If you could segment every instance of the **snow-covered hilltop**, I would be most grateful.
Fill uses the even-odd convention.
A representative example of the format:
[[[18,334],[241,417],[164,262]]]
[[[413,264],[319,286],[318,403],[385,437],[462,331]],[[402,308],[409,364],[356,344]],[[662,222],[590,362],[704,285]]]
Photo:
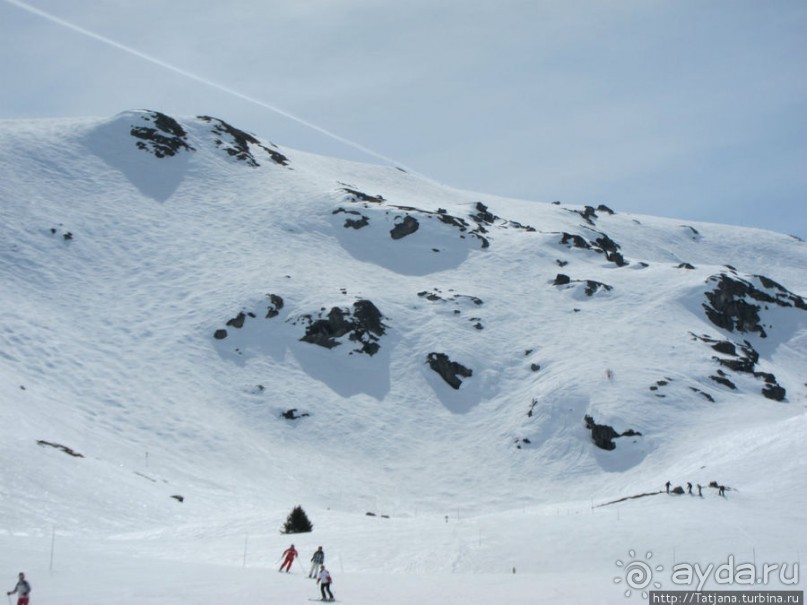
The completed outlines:
[[[744,526],[773,506],[789,511],[807,495],[801,451],[807,432],[807,243],[791,237],[761,230],[623,214],[615,201],[588,205],[511,200],[450,189],[397,169],[349,163],[286,149],[209,116],[176,118],[153,111],[129,111],[107,120],[0,121],[0,449],[3,455],[0,535],[45,535],[55,526],[74,535],[107,536],[169,529],[190,542],[196,526],[221,537],[225,525],[272,521],[268,536],[296,503],[335,520],[326,531],[348,524],[357,549],[380,549],[369,567],[383,571],[415,570],[423,555],[414,534],[395,525],[402,548],[389,551],[355,529],[369,513],[403,519],[504,515],[496,549],[518,543],[524,514],[536,510],[535,527],[555,509],[596,505],[689,482],[702,485],[710,498],[699,532],[728,515]],[[759,531],[791,553],[806,538],[803,507],[796,520],[763,522]],[[630,501],[648,519],[692,520],[695,513],[662,497]],[[671,544],[644,519],[639,526],[648,544],[618,544],[617,550]],[[486,572],[497,554],[464,554],[463,568]],[[614,540],[598,529],[561,525],[568,534],[578,528],[599,550]],[[710,553],[719,555],[732,529],[716,529]],[[711,481],[727,486],[732,497],[718,502]]]

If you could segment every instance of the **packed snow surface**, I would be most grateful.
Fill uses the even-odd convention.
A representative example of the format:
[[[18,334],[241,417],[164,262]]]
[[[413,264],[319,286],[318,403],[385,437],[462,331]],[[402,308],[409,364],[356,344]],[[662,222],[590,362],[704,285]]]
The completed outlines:
[[[807,308],[807,243],[763,230],[623,214],[616,201],[575,204],[519,201],[454,190],[396,169],[345,162],[283,148],[212,118],[130,111],[105,120],[0,121],[0,569],[10,591],[20,570],[32,581],[32,603],[286,604],[320,598],[317,585],[306,577],[315,547],[323,545],[337,600],[355,604],[624,603],[643,601],[646,591],[703,588],[804,590],[807,546]],[[299,504],[315,526],[312,533],[283,535],[283,522]],[[585,417],[618,433],[611,450],[596,446]],[[293,542],[302,555],[289,574],[278,572],[281,553]],[[683,583],[681,569],[712,565],[707,580]],[[707,311],[711,300],[730,318],[721,325]],[[716,294],[721,276],[744,291]],[[641,563],[650,573],[646,583],[629,575]],[[753,587],[738,569],[754,568]],[[685,494],[666,494],[667,480]],[[779,565],[763,577],[763,565]]]

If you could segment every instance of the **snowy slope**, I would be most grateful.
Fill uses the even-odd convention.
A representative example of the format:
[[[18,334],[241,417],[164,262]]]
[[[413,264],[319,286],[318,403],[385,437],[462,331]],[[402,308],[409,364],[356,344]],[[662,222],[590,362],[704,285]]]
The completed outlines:
[[[803,446],[807,432],[807,249],[803,241],[766,231],[624,214],[618,208],[519,201],[453,190],[393,168],[348,163],[275,146],[213,118],[176,118],[133,110],[108,119],[0,122],[0,350],[1,552],[9,580],[19,565],[38,575],[38,602],[104,602],[123,588],[126,602],[219,602],[235,585],[241,602],[305,600],[301,579],[265,575],[289,540],[277,531],[293,505],[303,504],[316,530],[297,539],[304,553],[324,543],[341,589],[355,602],[375,602],[382,593],[429,602],[533,602],[536,586],[553,602],[624,602],[624,587],[614,586],[615,561],[640,548],[671,559],[722,562],[727,556],[795,562],[807,543]],[[728,485],[727,499],[706,487],[704,497],[654,495],[610,505],[613,500],[663,490],[665,482]],[[596,446],[584,417],[623,432],[610,451]],[[109,582],[81,583],[107,565]],[[58,541],[63,553],[53,572],[48,552]]]

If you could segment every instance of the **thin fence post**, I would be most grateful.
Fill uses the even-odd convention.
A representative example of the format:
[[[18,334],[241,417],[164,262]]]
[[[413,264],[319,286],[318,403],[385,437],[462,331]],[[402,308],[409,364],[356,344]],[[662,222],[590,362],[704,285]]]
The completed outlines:
[[[248,533],[245,537],[244,547],[243,560],[243,565],[242,569],[246,567],[247,553]]]
[[[53,570],[54,551],[55,545],[55,526],[52,531],[52,538],[51,545],[50,558],[49,571],[52,572]]]

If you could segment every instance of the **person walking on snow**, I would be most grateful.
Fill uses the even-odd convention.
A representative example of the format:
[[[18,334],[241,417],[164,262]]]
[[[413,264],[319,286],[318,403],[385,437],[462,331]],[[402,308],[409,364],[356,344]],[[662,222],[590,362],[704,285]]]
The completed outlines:
[[[294,560],[298,555],[298,554],[293,544],[282,553],[285,558],[281,566],[279,571],[284,571],[284,566],[286,573],[289,573],[292,564]]]
[[[312,564],[308,578],[315,578],[319,569],[320,565],[324,564],[324,552],[322,546],[319,546],[317,550],[314,554],[311,559]]]
[[[18,581],[15,587],[12,591],[7,592],[7,595],[18,593],[18,598],[17,605],[28,605],[29,601],[29,596],[31,589],[30,585],[25,578],[24,573],[20,572]]]
[[[332,579],[330,574],[323,564],[320,568],[319,576],[317,582],[319,583],[322,597],[321,601],[335,601],[334,597],[330,589]],[[328,594],[328,598],[326,598],[326,590]]]

